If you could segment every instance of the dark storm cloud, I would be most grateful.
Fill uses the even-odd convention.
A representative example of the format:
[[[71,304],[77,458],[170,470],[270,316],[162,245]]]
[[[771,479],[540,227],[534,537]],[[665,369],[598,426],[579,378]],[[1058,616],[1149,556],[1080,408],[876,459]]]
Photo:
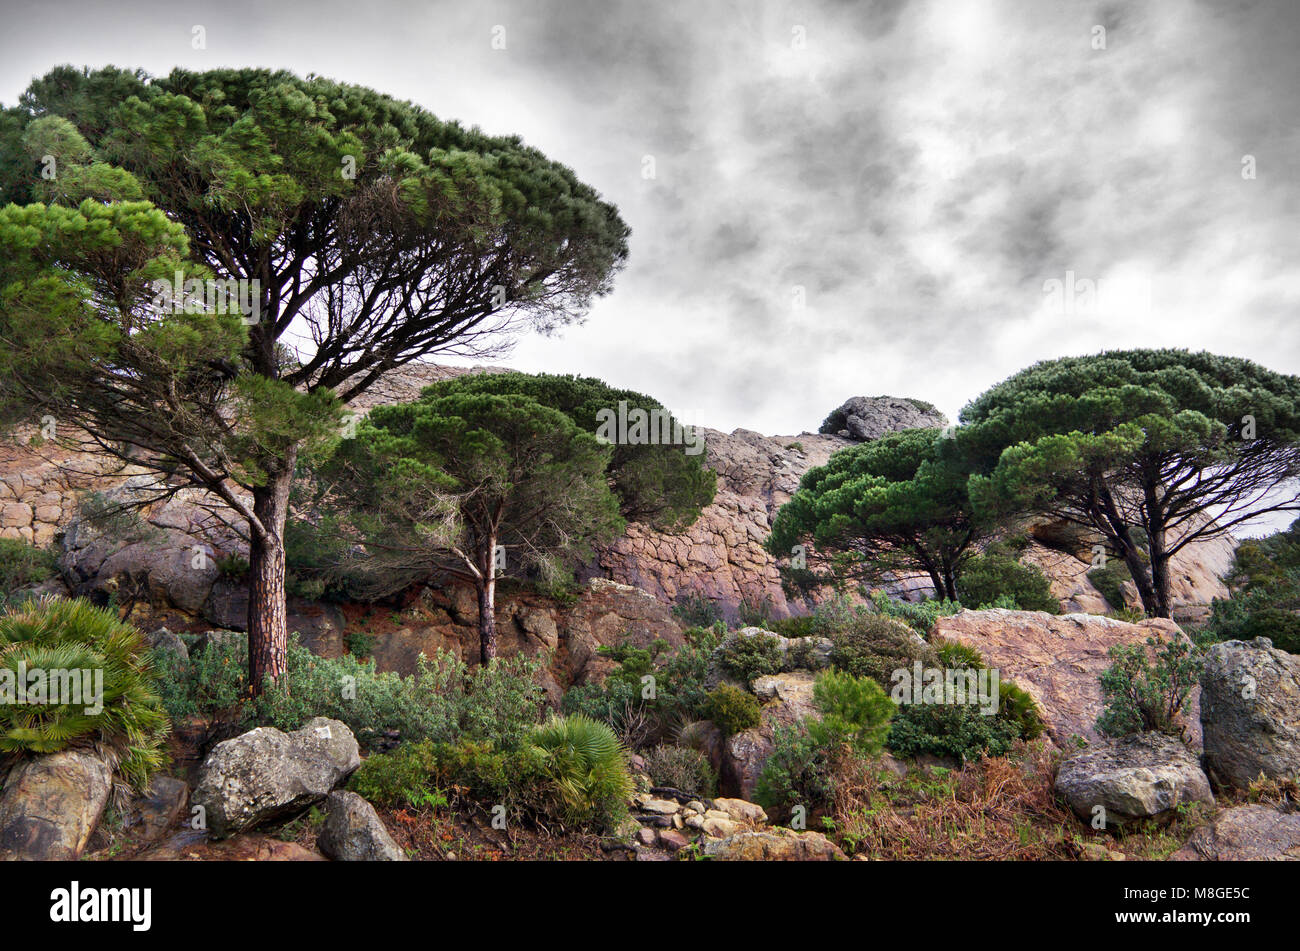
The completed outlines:
[[[1300,3],[1184,0],[1083,4],[1069,0],[817,0],[761,3],[684,0],[647,4],[586,0],[275,5],[235,3],[41,5],[13,11],[0,44],[0,101],[12,103],[30,78],[58,62],[138,64],[154,72],[225,65],[277,66],[367,84],[494,133],[517,132],[592,183],[617,204],[633,229],[630,264],[584,325],[554,339],[522,341],[508,362],[524,368],[583,372],[651,392],[708,425],[791,432],[814,427],[848,395],[892,393],[930,399],[951,414],[983,388],[1034,360],[1119,346],[1187,346],[1249,356],[1288,373],[1300,371],[1300,339],[1293,327],[1300,299],[1300,159]],[[1111,283],[1109,309],[1085,313],[1052,311],[1043,288],[1068,274]],[[209,33],[207,51],[190,49],[190,26],[202,23]],[[489,45],[495,27],[505,28],[506,50]],[[1258,177],[1241,177],[1244,156],[1252,156]],[[1104,27],[1105,49],[1094,49],[1094,27]]]

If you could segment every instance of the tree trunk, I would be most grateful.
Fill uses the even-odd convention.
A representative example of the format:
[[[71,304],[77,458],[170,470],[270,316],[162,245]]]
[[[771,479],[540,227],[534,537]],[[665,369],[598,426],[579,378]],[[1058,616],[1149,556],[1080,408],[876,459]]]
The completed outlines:
[[[494,603],[495,585],[495,575],[493,571],[486,579],[477,585],[479,617],[478,629],[480,641],[480,661],[483,666],[488,666],[497,655],[496,633]]]
[[[1163,527],[1156,527],[1149,530],[1150,544],[1151,574],[1154,608],[1154,617],[1171,618],[1170,593],[1169,556],[1165,549],[1165,533]]]
[[[1155,590],[1150,577],[1148,567],[1141,559],[1140,554],[1135,546],[1130,543],[1123,545],[1125,561],[1139,594],[1145,613],[1150,616],[1168,616],[1158,614],[1157,600]]]
[[[250,684],[254,696],[261,694],[267,677],[279,684],[286,670],[288,637],[286,609],[284,532],[288,511],[288,499],[296,453],[291,453],[285,469],[271,476],[267,484],[254,489],[254,512],[266,534],[253,531],[250,552],[248,618]]]

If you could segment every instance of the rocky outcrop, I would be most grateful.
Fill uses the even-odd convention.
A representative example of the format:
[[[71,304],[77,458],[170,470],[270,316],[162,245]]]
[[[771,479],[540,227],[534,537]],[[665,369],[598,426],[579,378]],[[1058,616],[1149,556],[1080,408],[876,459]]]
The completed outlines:
[[[357,794],[349,791],[334,791],[328,795],[326,819],[316,842],[323,854],[337,861],[407,861],[407,856],[394,841],[370,803]]]
[[[888,433],[915,428],[945,428],[948,424],[947,418],[930,404],[917,400],[887,396],[875,397],[853,397],[832,412],[820,427],[819,432],[836,435],[857,441],[870,441],[878,439]]]
[[[1197,830],[1183,847],[1169,857],[1176,861],[1300,861],[1300,813],[1285,813],[1275,807],[1261,804],[1250,804],[1223,811],[1208,825]]]
[[[1096,820],[1100,806],[1107,827],[1120,826],[1139,820],[1170,817],[1179,806],[1201,803],[1212,806],[1215,802],[1208,781],[1197,760],[1178,739],[1158,733],[1143,733],[1124,738],[1074,756],[1061,765],[1054,786],[1079,817],[1088,822]]]
[[[989,666],[999,670],[1001,680],[1011,680],[1031,694],[1041,711],[1051,740],[1063,749],[1072,749],[1074,736],[1095,743],[1101,739],[1095,728],[1095,720],[1102,711],[1103,703],[1099,677],[1112,663],[1108,653],[1112,646],[1145,644],[1147,637],[1187,639],[1179,627],[1167,619],[1148,619],[1135,624],[1104,617],[1081,614],[1053,615],[1037,612],[991,609],[982,611],[965,610],[953,616],[939,618],[930,633],[930,640],[946,640],[966,644],[980,651]],[[1187,743],[1195,751],[1201,744],[1199,689],[1194,689],[1187,703]]]
[[[1201,680],[1201,719],[1204,730],[1205,764],[1212,778],[1218,783],[1246,790],[1256,778],[1293,779],[1300,775],[1300,657],[1275,649],[1266,637],[1249,642],[1229,641],[1217,644],[1209,651]]]
[[[741,832],[727,837],[705,842],[704,853],[707,858],[722,861],[824,861],[843,860],[847,858],[841,849],[820,833],[778,827],[759,831]]]
[[[759,725],[728,737],[724,743],[720,787],[723,791],[745,800],[753,799],[760,775],[775,747],[775,735],[777,727],[790,726],[816,713],[813,698],[814,674],[804,669],[784,673],[756,677],[753,684],[754,693],[764,702],[760,712],[761,721]]]
[[[201,832],[187,831],[176,834],[155,845],[136,857],[138,861],[209,861],[232,862],[255,861],[327,861],[322,855],[297,843],[282,841],[257,832],[244,833],[222,840],[209,840]]]
[[[103,813],[112,788],[111,770],[104,761],[89,751],[67,750],[23,761],[9,772],[0,797],[0,860],[74,860],[80,858]]]
[[[212,838],[224,838],[266,822],[290,816],[323,799],[361,765],[358,744],[348,727],[339,721],[316,716],[301,729],[288,734],[273,728],[261,727],[217,745],[202,765],[193,799]]]

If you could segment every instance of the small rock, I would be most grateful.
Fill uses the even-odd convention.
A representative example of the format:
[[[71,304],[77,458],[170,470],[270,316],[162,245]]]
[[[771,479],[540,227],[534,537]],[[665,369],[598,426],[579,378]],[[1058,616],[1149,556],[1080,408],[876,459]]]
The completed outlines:
[[[645,827],[638,829],[635,837],[638,844],[649,847],[654,845],[658,837],[654,829]]]
[[[359,795],[349,791],[333,791],[327,798],[327,813],[324,826],[316,842],[323,854],[337,861],[406,861],[407,857],[388,832],[372,805]]]
[[[1274,807],[1261,804],[1253,804],[1228,809],[1218,815],[1211,824],[1197,830],[1183,847],[1171,856],[1172,861],[1256,861],[1267,860],[1300,861],[1300,813],[1284,813]]]
[[[685,847],[689,844],[689,840],[680,832],[676,830],[661,830],[658,834],[658,840],[660,845],[670,851],[675,852]]]
[[[720,839],[705,840],[704,854],[711,858],[726,861],[825,861],[846,859],[845,854],[822,834],[809,831],[801,832],[779,827],[767,830],[742,832]]]
[[[719,798],[714,800],[714,804],[717,809],[736,822],[763,823],[768,821],[768,816],[762,807],[754,803],[742,799],[728,798]]]

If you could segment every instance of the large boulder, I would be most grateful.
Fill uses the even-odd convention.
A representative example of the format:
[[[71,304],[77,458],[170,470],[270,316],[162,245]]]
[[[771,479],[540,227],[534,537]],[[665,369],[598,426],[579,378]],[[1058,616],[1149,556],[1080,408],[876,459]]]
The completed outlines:
[[[1197,830],[1183,847],[1169,858],[1179,861],[1264,861],[1275,860],[1300,861],[1300,813],[1286,813],[1272,806],[1252,804],[1225,810],[1216,817],[1212,823]]]
[[[704,840],[704,855],[709,858],[724,861],[829,861],[847,859],[841,849],[820,833],[808,831],[798,832],[782,826],[766,830],[741,832],[721,838]]]
[[[360,766],[359,747],[350,729],[342,722],[317,716],[299,730],[287,734],[274,728],[261,727],[217,745],[202,765],[192,802],[203,809],[202,815],[212,837],[220,839],[264,823],[292,815],[322,800]]]
[[[111,771],[104,761],[89,751],[68,750],[24,761],[10,771],[0,797],[0,860],[74,860],[80,857],[99,821],[112,789]]]
[[[724,743],[720,784],[723,791],[740,799],[752,800],[762,771],[775,747],[775,734],[777,727],[792,725],[816,713],[813,698],[814,674],[808,671],[797,670],[785,673],[756,677],[753,684],[754,693],[764,702],[760,712],[760,725],[728,737]]]
[[[1178,806],[1198,802],[1213,806],[1214,800],[1208,781],[1197,760],[1178,739],[1160,733],[1143,733],[1128,737],[1076,755],[1060,766],[1054,787],[1084,821],[1091,821],[1098,806],[1103,807],[1107,824],[1121,825],[1142,819],[1170,817]]]
[[[1002,680],[1012,680],[1031,695],[1040,708],[1049,737],[1061,749],[1073,749],[1076,736],[1094,744],[1101,741],[1094,724],[1104,705],[1099,676],[1112,664],[1109,653],[1111,646],[1144,645],[1147,638],[1188,640],[1179,627],[1168,619],[1149,619],[1133,624],[1105,617],[1082,614],[1052,615],[1042,612],[989,609],[980,611],[964,610],[955,615],[937,619],[929,639],[954,641],[978,649],[990,667],[998,669]],[[1201,741],[1199,688],[1194,688],[1187,701],[1187,745],[1199,751]]]
[[[388,832],[371,804],[357,793],[338,790],[330,793],[327,799],[327,813],[323,828],[316,843],[323,854],[337,861],[406,861],[407,857]]]
[[[1201,681],[1202,696],[1201,709],[1207,771],[1216,782],[1244,789],[1261,775],[1272,779],[1294,778],[1300,774],[1300,657],[1275,649],[1267,638],[1258,638],[1250,642],[1230,641],[1217,644],[1209,651]]]
[[[882,396],[878,397],[852,397],[830,414],[820,427],[820,432],[860,441],[872,441],[892,432],[916,428],[942,428],[948,425],[948,420],[939,410],[930,404],[913,399]]]

